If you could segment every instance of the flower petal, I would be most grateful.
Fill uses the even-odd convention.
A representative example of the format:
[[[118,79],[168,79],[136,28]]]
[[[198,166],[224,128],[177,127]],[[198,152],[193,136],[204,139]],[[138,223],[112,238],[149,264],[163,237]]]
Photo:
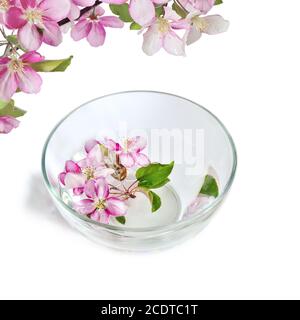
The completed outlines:
[[[43,35],[42,40],[47,44],[53,46],[58,46],[62,41],[62,32],[59,26],[56,22],[50,21],[44,21],[43,28]]]
[[[111,197],[106,200],[106,208],[105,210],[107,214],[114,216],[122,216],[126,214],[127,208],[125,202],[118,198],[114,197]]]
[[[89,199],[84,199],[78,202],[79,203],[74,203],[73,207],[77,212],[81,214],[86,215],[93,213],[95,210],[95,205],[93,200]]]
[[[21,45],[28,50],[32,50],[33,51],[39,49],[42,43],[42,36],[35,25],[28,23],[25,24],[25,25],[18,30],[18,38],[20,42]]]
[[[107,27],[116,28],[120,28],[124,27],[124,22],[119,19],[119,18],[112,16],[107,16],[100,18],[100,20],[103,26]]]
[[[73,193],[75,196],[79,196],[83,194],[84,192],[84,188],[82,187],[78,187],[80,188],[75,188],[73,189]]]
[[[133,157],[132,154],[124,152],[123,152],[121,153],[120,154],[120,160],[121,164],[127,168],[130,168],[134,166],[135,162]]]
[[[150,161],[148,157],[144,154],[140,153],[136,153],[135,155],[134,153],[134,157],[136,164],[143,167],[144,166],[146,166],[150,164]]]
[[[101,23],[93,23],[90,31],[87,37],[87,39],[90,45],[94,47],[98,47],[103,45],[105,41],[106,33],[104,28]]]
[[[90,198],[95,199],[97,196],[97,191],[96,182],[94,180],[90,180],[85,184],[84,191],[84,192],[88,198]]]
[[[1,116],[0,119],[0,133],[2,134],[6,134],[10,133],[13,129],[18,127],[20,122],[16,119],[10,116]]]
[[[162,47],[163,45],[163,38],[160,32],[159,33],[157,29],[155,26],[151,26],[143,36],[144,37],[143,46],[143,50],[147,55],[151,56],[158,52]]]
[[[20,58],[21,59],[23,63],[35,63],[43,61],[45,58],[37,52],[35,51],[31,51],[22,55]]]
[[[151,0],[131,0],[129,8],[130,14],[134,21],[138,23],[138,24],[142,26],[146,26],[150,24],[155,18],[155,8]]]
[[[197,41],[202,37],[202,33],[197,30],[193,25],[188,32],[187,30],[187,33],[185,37],[186,37],[186,44],[189,45],[190,45],[196,42]]]
[[[40,75],[30,67],[28,66],[24,66],[23,68],[23,72],[18,73],[16,74],[18,85],[21,91],[25,92],[26,93],[37,93],[40,91],[42,83],[42,79]]]
[[[38,6],[39,9],[43,11],[43,16],[50,18],[54,21],[58,21],[63,19],[67,16],[70,11],[71,7],[70,1],[68,0],[43,0]]]
[[[88,154],[87,157],[87,165],[90,166],[94,167],[96,168],[100,166],[101,168],[103,165],[103,155],[99,144],[98,144],[94,146]]]
[[[96,180],[96,193],[99,199],[103,200],[107,198],[109,195],[109,187],[105,179],[105,178],[100,177],[100,178]]]
[[[65,177],[65,185],[67,189],[72,189],[80,187],[83,187],[85,184],[86,179],[84,175],[83,174],[67,173]]]
[[[170,54],[177,56],[184,56],[185,54],[185,47],[184,42],[175,32],[171,31],[169,31],[165,36],[163,42],[163,46],[166,51]]]
[[[205,22],[206,27],[205,27],[203,32],[209,35],[214,35],[225,32],[228,30],[230,22],[226,20],[221,16],[219,15],[211,15],[202,18]]]
[[[86,20],[84,19],[82,20],[81,20],[73,27],[71,32],[71,36],[74,41],[78,41],[88,36],[92,26],[93,25]]]
[[[16,91],[18,87],[17,82],[15,75],[16,74],[11,74],[8,70],[6,66],[0,68],[0,99],[5,101],[9,101],[13,95]]]
[[[71,160],[70,160],[66,162],[65,167],[66,173],[75,173],[79,174],[81,173],[81,169],[79,165],[73,161]]]
[[[65,185],[65,182],[66,172],[63,172],[59,174],[59,179],[62,184]]]
[[[100,144],[99,141],[95,140],[96,139],[92,139],[88,141],[87,141],[85,145],[85,149],[86,153],[89,153],[95,146]]]
[[[17,7],[10,7],[6,14],[6,18],[5,18],[7,26],[12,29],[18,29],[24,26],[27,22],[23,17],[23,10]]]
[[[136,136],[136,137],[128,139],[127,142],[128,146],[128,150],[131,152],[139,152],[145,149],[145,148],[147,144],[147,139],[141,136]]]

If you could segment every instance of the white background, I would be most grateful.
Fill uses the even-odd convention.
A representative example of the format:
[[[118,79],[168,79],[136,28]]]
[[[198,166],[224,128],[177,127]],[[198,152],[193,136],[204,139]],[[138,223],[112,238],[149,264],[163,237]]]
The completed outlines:
[[[65,74],[45,74],[42,92],[36,96],[20,95],[16,97],[17,104],[30,112],[23,118],[21,127],[9,135],[0,137],[0,195],[0,298],[29,298],[154,299],[267,298],[300,298],[300,262],[299,251],[300,239],[299,172],[300,154],[299,150],[300,122],[299,65],[300,49],[300,2],[296,0],[259,0],[239,1],[227,0],[223,6],[215,7],[214,12],[220,13],[232,22],[228,34],[212,37],[205,37],[197,44],[187,49],[187,58],[177,58],[161,53],[151,58],[144,55],[140,49],[142,37],[124,30],[109,30],[106,46],[97,50],[90,47],[85,42],[75,43],[66,36],[65,41],[59,48],[43,47],[40,51],[49,58],[65,57],[71,54],[75,56],[72,66]],[[235,139],[239,156],[239,165],[236,179],[230,195],[219,213],[198,237],[167,251],[145,254],[127,254],[97,246],[71,229],[57,213],[43,186],[40,171],[40,157],[43,144],[50,130],[65,114],[86,101],[109,93],[136,89],[158,90],[178,94],[198,102],[216,114],[226,125]]]

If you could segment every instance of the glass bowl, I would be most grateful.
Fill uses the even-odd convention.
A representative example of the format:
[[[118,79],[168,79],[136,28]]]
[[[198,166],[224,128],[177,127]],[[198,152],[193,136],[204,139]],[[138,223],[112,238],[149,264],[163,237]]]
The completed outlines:
[[[236,151],[233,140],[224,125],[210,112],[196,103],[181,97],[165,93],[145,91],[131,91],[118,93],[102,97],[87,103],[68,114],[51,132],[45,144],[42,157],[42,172],[48,190],[61,215],[74,227],[88,238],[113,248],[134,251],[147,251],[171,247],[199,233],[207,224],[228,193],[234,179],[237,162]],[[170,183],[158,190],[163,206],[156,212],[152,214],[150,204],[142,197],[131,203],[126,224],[122,225],[117,223],[103,224],[80,214],[72,209],[69,195],[62,190],[58,177],[68,159],[79,157],[78,153],[86,141],[93,139],[99,139],[106,136],[116,139],[121,137],[144,136],[148,142],[147,153],[152,162],[168,163],[175,161],[174,168],[170,177]],[[207,174],[214,175],[220,192],[216,198],[210,197],[200,205],[193,206]]]

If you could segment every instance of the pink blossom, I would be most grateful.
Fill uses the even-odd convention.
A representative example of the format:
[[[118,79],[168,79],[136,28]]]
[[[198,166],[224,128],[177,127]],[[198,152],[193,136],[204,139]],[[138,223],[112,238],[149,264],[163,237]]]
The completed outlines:
[[[179,0],[183,7],[190,12],[192,12],[196,10],[201,12],[201,14],[206,14],[211,10],[214,5],[216,1],[217,0]]]
[[[6,134],[10,133],[13,129],[18,127],[19,125],[19,121],[16,119],[10,116],[0,116],[0,134]]]
[[[103,45],[105,41],[106,35],[105,27],[121,28],[125,25],[120,19],[114,16],[104,16],[105,10],[99,6],[82,16],[72,29],[71,34],[72,38],[76,41],[78,41],[84,38],[87,38],[87,40],[91,46],[96,47]]]
[[[8,10],[11,6],[15,5],[16,1],[14,0],[1,0],[0,3],[0,24],[6,24],[6,14]]]
[[[19,6],[14,6],[9,9],[7,13],[7,25],[13,29],[18,29],[18,39],[23,47],[29,50],[37,50],[43,42],[52,46],[58,46],[62,41],[62,33],[57,22],[66,17],[70,11],[71,3],[70,5],[70,0],[21,0]]]
[[[26,93],[38,93],[40,90],[42,84],[42,80],[38,73],[31,68],[31,64],[45,60],[38,52],[33,51],[23,54],[20,58],[14,57],[11,58],[7,57],[0,58],[0,99],[6,101],[10,100],[13,94],[19,89]]]
[[[109,175],[114,173],[114,170],[106,167],[104,161],[102,153],[99,145],[95,145],[89,152],[86,158],[76,163],[73,161],[67,161],[65,167],[65,171],[60,174],[59,178],[62,184],[66,186],[67,189],[73,189],[74,194],[82,194],[86,182],[92,179],[97,179],[101,177],[106,177]]]
[[[186,35],[186,40],[187,46],[195,42],[200,39],[203,33],[210,35],[214,35],[228,31],[229,26],[229,22],[219,15],[210,15],[202,17],[200,12],[195,12],[189,14],[186,19],[190,22],[190,27]]]
[[[185,56],[185,44],[184,40],[179,37],[174,31],[178,29],[186,29],[190,27],[190,24],[179,16],[170,7],[164,7],[165,13],[164,17],[155,18],[144,35],[143,51],[148,55],[153,55],[163,48],[169,53],[173,55],[180,56]]]
[[[115,217],[122,216],[126,215],[127,207],[124,201],[119,198],[111,196],[110,195],[109,187],[107,183],[104,178],[100,178],[97,180],[91,180],[87,182],[84,189],[87,199],[84,199],[74,204],[74,209],[81,214],[89,216],[92,219],[99,222],[108,224],[111,217]]]
[[[110,150],[116,152],[119,157],[121,163],[124,167],[129,168],[133,167],[135,165],[140,166],[144,166],[149,165],[150,161],[146,155],[141,152],[146,148],[147,143],[146,139],[140,136],[136,136],[138,137],[130,138],[125,140],[123,146],[110,139],[105,139],[104,145]]]

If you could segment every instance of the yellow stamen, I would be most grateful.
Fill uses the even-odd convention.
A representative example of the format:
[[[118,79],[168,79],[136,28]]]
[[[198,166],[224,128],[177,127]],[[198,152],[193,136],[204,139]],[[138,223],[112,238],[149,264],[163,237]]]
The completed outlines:
[[[88,167],[83,170],[83,174],[86,176],[87,180],[94,179],[94,176],[95,172],[94,168],[90,167]]]
[[[9,3],[8,0],[0,0],[0,10],[6,11],[6,9],[7,11],[9,7]]]
[[[23,70],[24,65],[22,61],[17,59],[12,59],[10,63],[9,64],[9,70],[12,72],[22,72]]]
[[[164,34],[167,33],[170,29],[170,25],[168,21],[165,19],[161,17],[159,17],[157,21],[159,33],[160,32]]]
[[[96,202],[95,206],[97,210],[104,210],[106,208],[105,201],[106,200],[100,200],[100,199]]]
[[[41,23],[42,21],[42,14],[39,10],[35,9],[29,9],[25,12],[25,16],[26,20],[27,20],[32,23]]]

